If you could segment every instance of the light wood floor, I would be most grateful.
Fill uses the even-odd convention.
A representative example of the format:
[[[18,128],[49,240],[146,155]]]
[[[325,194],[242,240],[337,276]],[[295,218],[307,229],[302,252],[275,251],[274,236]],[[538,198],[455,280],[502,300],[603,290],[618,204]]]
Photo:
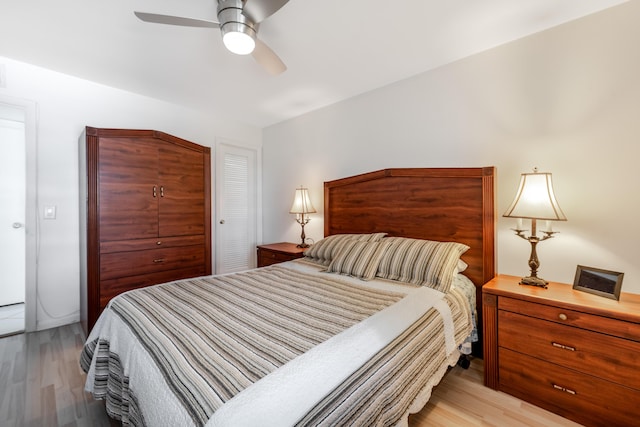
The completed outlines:
[[[19,426],[115,426],[119,424],[107,417],[102,403],[94,400],[83,390],[85,377],[78,362],[84,336],[79,323],[43,331],[0,338],[0,427]],[[432,398],[421,412],[410,417],[409,427],[444,426],[539,426],[549,427],[578,425],[534,406],[530,405],[508,395],[485,388],[482,384],[482,361],[476,358],[468,371],[456,367],[449,372],[438,387],[434,390]]]
[[[482,359],[473,359],[469,369],[465,370],[457,366],[449,371],[438,386],[433,391],[430,399],[421,412],[409,417],[409,427],[447,427],[456,426],[469,427],[478,426],[515,427],[519,426],[538,427],[577,427],[581,425],[523,401],[507,394],[490,389],[483,385],[484,378],[483,363]]]
[[[25,303],[17,303],[1,306],[0,307],[0,337],[22,332],[25,326]]]

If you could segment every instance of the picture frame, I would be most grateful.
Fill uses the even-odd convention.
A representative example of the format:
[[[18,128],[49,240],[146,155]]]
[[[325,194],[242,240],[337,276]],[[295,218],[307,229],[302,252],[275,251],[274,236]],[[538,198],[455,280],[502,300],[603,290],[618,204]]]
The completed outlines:
[[[577,290],[590,293],[612,299],[619,300],[624,273],[601,269],[597,268],[578,265],[576,271],[573,288]]]

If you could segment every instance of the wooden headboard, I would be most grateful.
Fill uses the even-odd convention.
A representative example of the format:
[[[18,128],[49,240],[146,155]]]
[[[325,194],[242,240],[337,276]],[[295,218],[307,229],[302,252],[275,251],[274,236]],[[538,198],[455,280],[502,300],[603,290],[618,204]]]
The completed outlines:
[[[465,273],[477,287],[477,312],[481,316],[482,310],[481,286],[495,276],[495,230],[494,167],[476,168],[406,168],[381,170],[324,183],[324,236],[333,234],[385,232],[389,235],[440,241],[454,241],[466,244],[471,248],[461,257],[469,266]],[[478,318],[479,330],[483,329]]]

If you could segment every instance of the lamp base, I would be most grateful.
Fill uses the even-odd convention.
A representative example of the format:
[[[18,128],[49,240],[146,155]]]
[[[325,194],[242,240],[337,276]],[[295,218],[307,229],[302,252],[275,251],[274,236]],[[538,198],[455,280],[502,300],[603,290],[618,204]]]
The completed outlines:
[[[521,285],[527,285],[541,287],[545,289],[548,288],[548,282],[545,280],[537,277],[527,276],[528,277],[523,277],[519,283]]]
[[[301,243],[297,245],[297,247],[302,248],[306,248],[310,247],[310,245],[306,243]]]

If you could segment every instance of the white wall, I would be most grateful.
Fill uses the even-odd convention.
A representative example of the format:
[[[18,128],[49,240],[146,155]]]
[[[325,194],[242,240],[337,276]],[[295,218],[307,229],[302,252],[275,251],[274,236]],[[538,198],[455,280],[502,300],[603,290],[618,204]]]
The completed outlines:
[[[522,172],[530,172],[533,167],[553,173],[556,195],[569,221],[553,224],[561,234],[537,246],[541,265],[539,275],[545,279],[572,283],[577,264],[625,272],[622,291],[640,293],[640,250],[637,245],[640,229],[637,213],[640,209],[640,168],[636,165],[640,156],[640,30],[636,17],[640,16],[640,2],[631,2],[511,43],[263,130],[263,158],[264,242],[298,241],[301,229],[288,212],[296,185],[308,185],[314,205],[319,211],[305,229],[309,238],[322,238],[323,181],[390,167],[451,167],[496,166],[498,171],[497,189],[498,273],[527,276],[530,245],[509,231],[516,221],[500,217],[512,201]]]
[[[261,146],[261,130],[237,123],[227,118],[215,117],[167,103],[90,82],[1,57],[0,64],[5,64],[7,86],[0,89],[0,96],[26,99],[36,102],[38,110],[37,131],[37,203],[41,220],[43,205],[57,205],[57,220],[39,221],[37,281],[38,300],[36,325],[39,330],[77,321],[79,317],[79,240],[78,171],[78,138],[85,126],[118,128],[155,129],[213,148],[216,140],[221,137],[254,147]]]

